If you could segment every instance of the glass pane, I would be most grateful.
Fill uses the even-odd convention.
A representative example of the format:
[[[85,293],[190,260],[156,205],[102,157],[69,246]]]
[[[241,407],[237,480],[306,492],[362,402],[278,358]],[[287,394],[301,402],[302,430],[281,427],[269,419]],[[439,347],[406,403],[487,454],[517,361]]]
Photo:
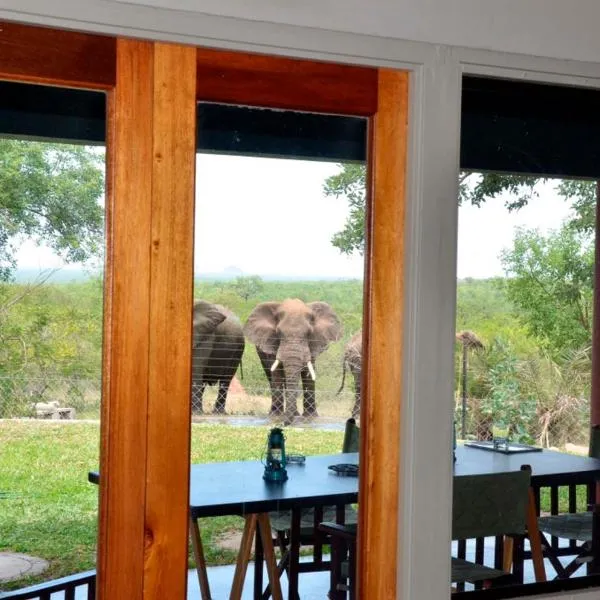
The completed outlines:
[[[82,135],[82,120],[62,116],[62,127],[52,126],[54,115],[44,112],[46,88],[13,84],[14,98],[23,97],[22,110],[31,94],[39,100],[36,120],[25,109],[10,121],[12,138],[5,138],[8,91],[0,101],[0,281],[0,592],[76,574],[95,568],[98,489],[87,481],[88,471],[98,469],[101,385],[104,236],[104,190],[105,164],[104,147],[63,143],[59,137]],[[19,129],[46,141],[31,141],[14,137],[15,129]]]
[[[586,576],[576,544],[592,541],[592,518],[587,509],[594,482],[600,473],[600,460],[590,461],[586,456],[595,450],[590,438],[592,320],[597,182],[566,177],[590,173],[589,155],[579,161],[572,148],[578,145],[586,156],[582,126],[586,119],[585,105],[574,120],[557,109],[549,98],[589,98],[590,91],[508,82],[467,78],[463,106],[463,159],[485,163],[486,172],[461,171],[460,184],[455,365],[455,450],[452,560],[452,582],[459,591],[481,589],[487,579],[518,586],[543,581],[542,564],[548,579]],[[504,543],[504,534],[526,534],[524,560],[516,538],[514,554]],[[485,92],[495,88],[504,100],[492,95],[485,101]],[[473,136],[476,120],[482,128],[481,135]],[[544,537],[544,551],[539,547],[539,530]]]
[[[338,475],[327,467],[357,462],[357,455],[342,455],[347,420],[353,415],[360,426],[360,380],[363,302],[365,179],[365,120],[235,107],[199,106],[199,132],[195,226],[194,341],[192,375],[192,495],[198,485],[197,510],[207,565],[230,565],[222,579],[208,572],[213,597],[228,595],[245,521],[238,515],[264,512],[276,538],[290,542],[291,516],[285,490],[297,489],[302,498],[302,525],[309,534],[301,548],[306,560],[316,560],[312,552],[315,506],[324,504],[318,498],[327,493],[320,482],[358,489],[358,478]],[[323,562],[316,573],[300,575],[299,588],[301,597],[325,597],[329,588],[328,566]],[[318,514],[318,521],[336,521],[335,500]],[[345,517],[348,523],[357,523],[357,506],[346,502]],[[219,483],[211,490],[200,486],[218,472]],[[198,589],[197,573],[190,571],[189,594]],[[251,511],[239,505],[223,508],[223,502],[255,504]],[[249,569],[245,589],[251,590],[255,569]],[[329,556],[329,548],[317,549],[317,561]],[[308,499],[311,487],[320,486],[316,499]],[[260,504],[266,494],[279,500]],[[289,579],[282,576],[282,585],[286,591]],[[348,448],[357,451],[356,437]],[[281,558],[281,548],[276,548],[277,561]]]

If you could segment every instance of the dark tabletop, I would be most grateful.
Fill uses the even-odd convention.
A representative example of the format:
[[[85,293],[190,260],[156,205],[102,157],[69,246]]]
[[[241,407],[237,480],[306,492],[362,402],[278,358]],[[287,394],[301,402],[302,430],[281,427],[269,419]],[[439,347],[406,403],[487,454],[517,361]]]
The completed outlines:
[[[358,495],[358,478],[337,475],[328,469],[329,465],[344,463],[358,464],[358,453],[341,454],[308,456],[304,465],[293,464],[287,465],[288,479],[285,483],[268,483],[263,480],[264,466],[259,460],[247,461],[195,464],[191,466],[190,507],[193,518],[226,515],[240,515],[277,510],[288,510],[292,507],[345,504],[356,502]],[[98,473],[89,473],[89,480],[94,483],[98,483]]]
[[[193,464],[191,470],[190,509],[193,517],[204,517],[228,515],[241,515],[278,510],[288,510],[294,507],[345,504],[356,502],[358,497],[358,478],[339,476],[328,469],[329,465],[344,463],[358,464],[358,453],[340,454],[308,456],[304,465],[291,464],[287,466],[288,480],[282,484],[268,483],[263,480],[264,466],[259,460],[232,462]],[[532,469],[532,483],[537,486],[566,485],[572,483],[582,484],[600,480],[600,459],[571,455],[547,450],[536,452],[509,455],[461,446],[457,446],[454,467],[454,476],[497,473],[519,470],[522,465],[530,465]],[[89,473],[89,481],[98,484],[98,473]]]
[[[220,463],[194,464],[191,471],[190,509],[194,517],[238,514],[239,515],[276,510],[287,510],[293,507],[356,503],[358,495],[358,478],[337,475],[328,469],[329,465],[344,463],[358,464],[358,453],[343,454],[339,453],[334,455],[308,456],[304,465],[293,464],[287,465],[288,480],[283,483],[268,483],[263,480],[264,466],[260,461],[247,461]]]
[[[530,465],[532,469],[532,483],[536,486],[566,485],[572,483],[589,483],[600,479],[600,459],[573,455],[547,450],[540,452],[532,452],[512,454],[506,454],[469,447],[460,446],[456,447],[456,460],[454,464],[454,476],[481,474],[498,473],[519,470],[522,465]]]

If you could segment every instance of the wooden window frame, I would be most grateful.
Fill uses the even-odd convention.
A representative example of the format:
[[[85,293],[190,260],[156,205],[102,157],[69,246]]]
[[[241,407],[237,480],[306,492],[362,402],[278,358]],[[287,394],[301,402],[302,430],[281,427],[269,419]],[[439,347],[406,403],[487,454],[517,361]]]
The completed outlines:
[[[402,354],[405,263],[404,251],[409,95],[409,72],[164,44],[5,23],[0,34],[0,79],[108,91],[107,180],[107,256],[105,288],[101,457],[100,513],[98,548],[98,599],[183,597],[186,584],[190,414],[189,401],[191,324],[195,133],[195,101],[208,101],[367,117],[369,121],[368,201],[365,263],[364,350],[361,454],[358,598],[397,598],[397,575],[402,397]]]

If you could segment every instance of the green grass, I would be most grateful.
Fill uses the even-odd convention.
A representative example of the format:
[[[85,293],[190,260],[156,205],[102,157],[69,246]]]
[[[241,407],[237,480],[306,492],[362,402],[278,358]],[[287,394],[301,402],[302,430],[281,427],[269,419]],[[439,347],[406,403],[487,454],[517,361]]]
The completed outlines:
[[[44,558],[50,562],[50,568],[39,577],[22,579],[5,585],[1,589],[14,589],[29,584],[94,568],[97,530],[97,487],[87,482],[87,472],[98,468],[99,444],[99,425],[92,423],[59,423],[28,421],[0,421],[0,551],[21,552]],[[220,425],[192,425],[192,462],[212,462],[261,458],[266,440],[268,427],[231,427]],[[307,454],[334,453],[341,449],[343,431],[306,430],[290,428],[286,433],[288,451]],[[215,544],[218,538],[233,530],[241,530],[243,523],[239,517],[221,517],[200,520],[207,563],[211,565],[233,563],[236,555],[234,551],[222,550]]]

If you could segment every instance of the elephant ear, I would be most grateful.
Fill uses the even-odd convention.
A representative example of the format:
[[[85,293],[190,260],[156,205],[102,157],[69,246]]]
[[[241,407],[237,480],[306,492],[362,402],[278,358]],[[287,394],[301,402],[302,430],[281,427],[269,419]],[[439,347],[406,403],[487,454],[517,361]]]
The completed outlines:
[[[336,314],[329,304],[318,301],[307,304],[314,316],[313,330],[313,334],[309,343],[312,357],[324,351],[331,342],[339,340],[342,334],[342,326],[340,321]]]
[[[280,306],[280,302],[265,302],[256,306],[249,316],[243,329],[245,336],[263,352],[267,354],[276,354],[279,343],[279,337],[277,333],[278,316],[277,313]]]
[[[193,312],[193,327],[195,332],[208,334],[213,332],[219,324],[223,322],[226,318],[226,315],[221,312],[216,306],[208,302],[201,300],[199,300],[194,303]]]

